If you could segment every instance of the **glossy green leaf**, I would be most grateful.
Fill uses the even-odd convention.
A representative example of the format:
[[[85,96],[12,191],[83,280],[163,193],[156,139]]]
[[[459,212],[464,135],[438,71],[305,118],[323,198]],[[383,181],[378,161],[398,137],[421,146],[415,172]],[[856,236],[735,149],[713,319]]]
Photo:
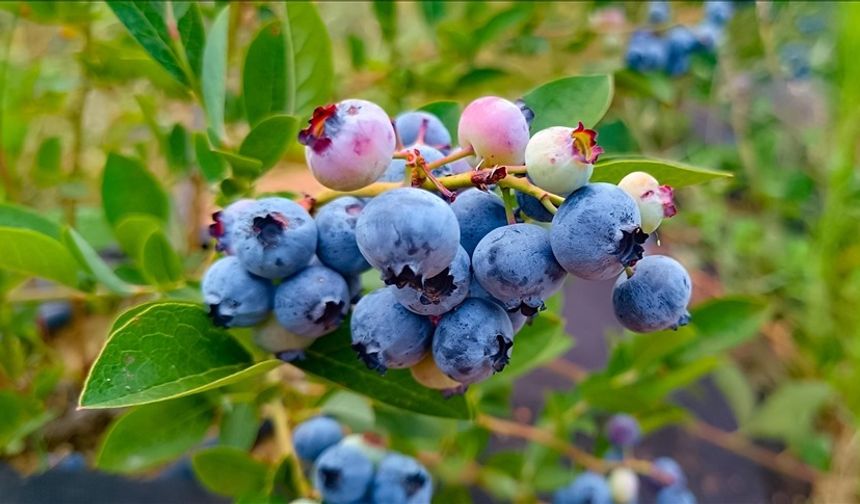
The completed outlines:
[[[425,21],[429,26],[434,26],[445,16],[446,6],[446,2],[439,0],[425,0],[420,3],[422,14]]]
[[[762,300],[746,297],[736,296],[711,300],[696,307],[692,312],[692,323],[697,334],[697,338],[684,353],[685,358],[691,359],[707,355],[714,355],[733,348],[755,337],[768,316],[768,307]]]
[[[217,149],[213,151],[230,165],[235,176],[243,178],[255,179],[263,172],[263,165],[262,161],[225,150]]]
[[[259,431],[260,423],[260,419],[257,410],[257,406],[252,402],[248,401],[228,404],[224,409],[220,429],[219,441],[222,445],[229,446],[245,450],[249,450],[253,445]]]
[[[268,170],[282,157],[291,141],[295,139],[298,129],[298,125],[295,117],[284,115],[274,115],[263,120],[256,125],[244,139],[239,149],[239,154],[243,156],[261,161],[263,170]]]
[[[162,302],[149,305],[130,316],[121,319],[123,323],[112,328],[109,338],[92,368],[85,384],[80,403],[83,408],[117,407],[149,403],[180,397],[229,384],[267,371],[279,365],[279,361],[266,361],[255,364],[251,356],[226,330],[214,326],[202,307],[193,304],[176,302]]]
[[[46,421],[50,419],[51,415],[46,416],[43,405],[34,398],[19,394],[11,390],[0,390],[0,409],[3,413],[0,417],[0,451],[10,443],[27,436]]]
[[[0,269],[3,269],[56,281],[68,286],[77,287],[80,268],[76,260],[66,247],[59,241],[44,234],[27,229],[20,228],[0,227]]]
[[[246,115],[250,124],[255,125],[270,114],[286,111],[286,94],[287,90],[286,79],[287,64],[285,51],[286,43],[283,32],[284,26],[280,21],[274,21],[262,27],[250,45],[247,53],[243,70],[243,97]]]
[[[143,48],[175,78],[184,85],[188,85],[188,80],[171,46],[170,38],[164,18],[163,5],[156,2],[136,1],[112,1],[107,3],[117,17],[126,27],[131,34]]]
[[[720,390],[730,405],[738,424],[742,425],[748,422],[755,407],[755,393],[743,372],[731,362],[725,362],[716,368],[712,375],[714,382]]]
[[[812,434],[816,415],[833,395],[833,391],[827,383],[815,381],[795,381],[782,384],[778,389],[768,396],[764,403],[754,411],[749,421],[741,425],[741,429],[749,435],[786,441],[790,443],[795,443]]]
[[[286,44],[287,65],[286,72],[286,113],[302,118],[308,117],[313,109],[328,102],[333,94],[334,78],[334,71],[331,41],[326,27],[313,4],[309,2],[290,2],[284,4],[287,14],[284,24],[284,33]]]
[[[234,447],[220,446],[200,451],[192,457],[192,466],[199,481],[209,490],[218,494],[233,497],[238,497],[250,495],[267,495],[270,483],[268,479],[268,465],[251,458],[246,451]]]
[[[62,145],[59,137],[54,136],[46,139],[42,142],[36,154],[36,160],[34,177],[40,187],[47,187],[57,183],[61,177],[61,167]]]
[[[206,38],[199,6],[196,2],[173,2],[174,15],[177,20],[177,26],[188,63],[195,76],[200,77],[202,69],[203,51]]]
[[[153,284],[164,286],[173,286],[182,280],[182,267],[179,256],[175,252],[166,236],[160,230],[150,234],[143,246],[141,260],[141,267],[144,274]]]
[[[118,242],[125,253],[134,260],[139,262],[142,258],[144,246],[151,235],[159,231],[162,227],[162,223],[149,215],[137,215],[133,214],[125,217],[119,221],[115,228],[114,232]]]
[[[451,135],[452,143],[456,144],[458,136],[458,128],[459,118],[462,111],[459,103],[452,101],[439,101],[427,104],[419,109],[435,115],[441,120]]]
[[[181,172],[185,171],[188,166],[188,160],[189,156],[188,147],[189,140],[187,131],[180,123],[176,123],[171,130],[167,137],[166,148],[167,146],[166,157],[169,165],[174,171]]]
[[[214,140],[220,142],[224,135],[224,127],[227,67],[228,36],[230,12],[230,5],[223,8],[214,21],[206,40],[203,52],[203,63],[201,83],[203,101],[206,111],[208,129]]]
[[[214,418],[214,409],[205,398],[198,396],[191,396],[158,403],[140,406],[127,413],[114,422],[103,441],[96,462],[96,467],[107,472],[129,473],[141,471],[170,461],[181,456],[203,441],[207,431]]]
[[[111,153],[108,158],[104,168],[102,182],[102,203],[107,220],[114,227],[125,217],[132,214],[142,214],[151,216],[162,222],[167,222],[169,215],[169,204],[167,195],[154,175],[147,170],[138,160]]]
[[[5,203],[0,203],[0,227],[28,229],[35,231],[58,240],[61,239],[62,233],[60,226],[32,210],[28,208]]]
[[[530,129],[533,133],[552,126],[576,127],[580,121],[590,128],[597,124],[609,108],[613,97],[613,81],[611,75],[590,75],[563,78],[545,84],[525,94],[522,99],[536,114]]]
[[[701,183],[715,179],[733,177],[730,173],[696,167],[682,163],[672,161],[655,159],[614,158],[604,161],[600,161],[595,165],[593,174],[591,178],[591,182],[602,182],[617,183],[627,174],[636,171],[644,171],[655,177],[659,182],[676,188]]]
[[[380,28],[383,39],[390,44],[395,40],[397,32],[397,6],[395,2],[384,0],[374,0],[372,3],[372,9]]]
[[[461,395],[445,399],[439,391],[428,389],[415,382],[408,370],[390,370],[383,376],[369,369],[359,360],[350,345],[349,322],[345,321],[337,331],[318,340],[305,351],[306,359],[295,362],[295,366],[346,388],[393,406],[427,415],[454,418],[470,418],[471,413],[465,400]]]
[[[222,156],[212,151],[209,141],[206,135],[199,133],[194,133],[194,146],[197,163],[203,176],[208,182],[212,183],[221,181],[227,175],[227,162]]]
[[[355,432],[365,432],[373,429],[375,422],[375,414],[367,398],[353,392],[342,390],[338,390],[328,397],[322,405],[321,409],[323,413],[336,419],[341,423],[348,426]]]
[[[63,232],[63,240],[68,249],[81,265],[103,285],[113,292],[122,295],[130,294],[133,290],[133,286],[121,280],[92,247],[78,232],[71,228],[65,228]]]

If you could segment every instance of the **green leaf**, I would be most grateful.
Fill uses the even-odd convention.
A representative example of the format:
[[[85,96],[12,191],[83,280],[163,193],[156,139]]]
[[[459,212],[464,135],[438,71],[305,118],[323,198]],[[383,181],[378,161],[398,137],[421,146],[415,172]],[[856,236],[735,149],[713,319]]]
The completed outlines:
[[[609,160],[599,162],[595,165],[593,174],[591,178],[591,182],[602,182],[617,183],[627,174],[636,171],[647,172],[656,178],[659,182],[676,188],[701,183],[714,179],[732,177],[730,173],[696,167],[678,162],[665,160],[640,158],[639,159],[614,158]]]
[[[257,124],[244,139],[239,149],[239,155],[262,161],[262,170],[269,170],[283,155],[292,140],[296,138],[298,127],[296,118],[286,115],[277,115],[266,118]]]
[[[226,91],[227,58],[230,6],[226,5],[215,19],[205,43],[203,54],[203,64],[201,81],[203,102],[205,106],[208,124],[208,129],[214,141],[220,142],[224,135],[224,118]]]
[[[230,164],[234,176],[244,178],[255,179],[262,174],[262,161],[245,156],[233,152],[217,149],[213,151]]]
[[[671,105],[675,99],[675,90],[672,79],[664,75],[656,73],[643,74],[633,71],[625,69],[614,73],[614,77],[619,93],[626,91],[632,92],[643,97],[653,98],[665,105]]]
[[[767,305],[759,299],[738,296],[717,299],[708,301],[692,310],[692,322],[698,337],[684,353],[685,358],[690,359],[701,357],[707,355],[715,355],[735,347],[755,337],[766,320],[769,313]]]
[[[268,480],[268,466],[251,458],[245,451],[234,447],[220,446],[200,451],[192,457],[192,467],[200,482],[209,490],[215,493],[232,497],[238,497],[250,495],[267,495],[270,484]]]
[[[730,404],[738,424],[743,425],[748,422],[755,407],[755,393],[741,370],[731,362],[726,362],[717,367],[712,374],[715,383]]]
[[[415,382],[408,370],[389,370],[384,377],[369,369],[358,359],[350,344],[349,322],[345,321],[337,331],[318,340],[305,351],[306,359],[293,363],[298,367],[343,387],[396,407],[433,416],[468,419],[472,415],[465,400],[461,395],[445,399],[439,391],[428,389]]]
[[[301,497],[301,490],[298,484],[305,477],[301,472],[300,465],[295,463],[294,457],[288,456],[281,461],[272,475],[272,493],[271,498],[277,502],[290,502]]]
[[[182,266],[179,258],[164,233],[159,230],[150,234],[143,246],[141,260],[141,267],[144,274],[152,283],[162,286],[174,286],[182,280]]]
[[[459,103],[454,101],[439,101],[427,104],[419,109],[430,113],[439,118],[449,132],[454,142],[456,142],[458,137],[458,125],[461,112],[461,107]]]
[[[214,326],[203,309],[199,305],[177,302],[162,302],[149,305],[130,316],[122,318],[122,324],[114,326],[104,347],[91,369],[86,381],[80,402],[81,408],[107,408],[149,403],[180,397],[229,384],[267,371],[279,365],[279,361],[271,360],[254,364],[251,356],[226,330]]]
[[[286,110],[286,75],[287,67],[285,51],[286,43],[283,31],[284,25],[279,21],[274,21],[262,27],[248,48],[243,71],[243,96],[246,115],[250,124],[254,126],[271,113],[282,112]]]
[[[205,41],[205,35],[202,18],[198,4],[195,2],[173,2],[174,15],[177,20],[177,26],[189,65],[195,76],[200,77],[202,69],[203,50]],[[184,8],[184,12],[179,11]]]
[[[0,227],[0,268],[20,273],[44,278],[56,281],[65,285],[77,288],[79,267],[77,262],[67,248],[59,241],[46,235],[29,229],[5,227]]]
[[[523,97],[523,101],[534,111],[535,117],[530,129],[533,133],[552,126],[576,127],[580,121],[590,128],[597,124],[609,108],[613,95],[613,81],[611,75],[591,75],[564,78],[547,83],[529,92]]]
[[[168,462],[183,455],[203,440],[214,418],[214,409],[205,398],[198,396],[191,396],[138,407],[127,413],[114,422],[103,441],[96,462],[96,467],[107,472],[128,473],[140,471]]]
[[[445,16],[446,2],[439,0],[425,0],[420,3],[422,14],[425,21],[429,26],[434,26]]]
[[[212,151],[209,141],[206,135],[199,133],[194,133],[194,145],[197,163],[204,177],[208,182],[213,183],[221,181],[227,175],[227,164],[223,157]]]
[[[114,227],[126,216],[133,214],[143,214],[151,216],[163,223],[167,222],[169,215],[169,204],[167,195],[153,174],[148,171],[138,160],[111,153],[108,157],[103,173],[102,186],[102,203],[107,221]]]
[[[222,445],[234,447],[245,450],[249,450],[253,445],[258,434],[260,422],[256,406],[252,401],[231,403],[225,407],[220,427],[220,434],[219,438]]]
[[[528,2],[520,2],[509,8],[494,14],[485,24],[476,27],[472,35],[476,47],[481,47],[491,42],[504,34],[511,33],[516,25],[520,24],[528,19],[535,7]]]
[[[62,233],[60,226],[32,210],[28,208],[5,203],[0,203],[0,227],[27,229],[35,231],[58,240],[61,239]]]
[[[159,221],[148,215],[129,215],[120,220],[115,227],[114,233],[120,246],[127,255],[137,262],[140,262],[143,255],[143,248],[150,236],[160,230],[162,225]]]
[[[764,402],[753,414],[749,421],[740,428],[749,435],[786,441],[791,444],[796,444],[812,434],[815,418],[818,412],[833,396],[833,392],[828,384],[816,381],[794,381],[783,384],[773,393]]]
[[[62,147],[60,137],[53,136],[48,138],[43,141],[38,150],[36,156],[36,169],[34,177],[40,187],[47,187],[56,184],[61,178],[61,165]]]
[[[166,156],[169,166],[176,171],[181,172],[187,169],[188,163],[188,133],[180,123],[176,123],[168,135],[166,145],[167,149]]]
[[[284,24],[284,34],[286,42],[287,65],[286,70],[286,113],[303,118],[309,116],[314,107],[328,103],[333,93],[334,71],[331,41],[326,27],[313,4],[309,2],[290,2],[284,4],[287,14]]]
[[[384,40],[389,44],[393,42],[397,34],[397,6],[395,2],[384,0],[374,0],[372,3],[372,10],[380,26],[381,33]]]
[[[322,412],[336,419],[343,424],[347,425],[355,432],[365,432],[373,429],[375,422],[375,414],[366,397],[348,391],[338,390],[325,400],[321,408]]]
[[[100,282],[112,292],[122,295],[128,295],[133,291],[133,287],[119,278],[92,247],[78,232],[71,228],[65,228],[63,232],[63,241],[69,250],[82,266]]]
[[[184,85],[188,85],[188,80],[171,46],[169,34],[164,19],[163,6],[153,2],[137,1],[112,1],[107,3],[117,17],[126,27],[131,34],[143,48],[175,78]]]
[[[40,413],[44,408],[38,401],[31,397],[20,395],[10,390],[0,390],[0,409],[3,413],[0,417],[0,452],[9,444],[33,432],[32,424],[41,417]]]

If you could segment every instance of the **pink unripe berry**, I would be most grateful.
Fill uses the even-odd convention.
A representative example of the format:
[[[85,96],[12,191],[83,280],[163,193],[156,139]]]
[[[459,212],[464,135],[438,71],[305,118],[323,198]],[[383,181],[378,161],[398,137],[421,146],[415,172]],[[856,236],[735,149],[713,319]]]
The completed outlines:
[[[649,234],[655,231],[661,223],[663,218],[670,218],[677,213],[673,198],[673,189],[667,185],[660,185],[654,177],[644,172],[630,172],[617,185],[630,195],[636,202],[640,210],[642,231]]]
[[[581,122],[576,129],[557,126],[538,131],[529,141],[525,151],[525,161],[529,177],[534,183],[545,190],[560,194],[568,194],[587,184],[593,171],[593,164],[603,151],[596,143],[596,132],[585,128]]]
[[[459,142],[461,146],[473,148],[477,157],[482,158],[485,166],[504,165],[521,165],[524,161],[524,152],[529,139],[529,127],[525,116],[517,105],[500,97],[486,96],[472,101],[465,109],[460,118],[458,129]]]
[[[332,189],[346,191],[358,189],[374,182],[381,176],[391,161],[396,145],[395,133],[389,117],[381,107],[368,101],[356,99],[348,99],[335,104],[319,107],[315,110],[307,128],[299,132],[299,142],[306,146],[306,159],[312,173],[319,182]]]

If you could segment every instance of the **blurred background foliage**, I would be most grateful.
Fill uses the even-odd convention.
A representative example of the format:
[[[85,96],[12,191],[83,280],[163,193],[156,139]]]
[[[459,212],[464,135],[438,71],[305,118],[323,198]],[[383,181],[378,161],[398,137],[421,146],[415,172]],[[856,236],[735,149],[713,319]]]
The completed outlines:
[[[642,74],[623,68],[627,40],[645,20],[645,2],[316,3],[323,25],[303,24],[305,40],[322,60],[312,87],[273,105],[254,98],[255,84],[278,76],[253,75],[254,61],[274,50],[272,26],[293,6],[255,2],[170,4],[182,36],[197,30],[223,35],[226,81],[223,111],[211,106],[206,48],[186,45],[181,68],[170,69],[149,55],[117,18],[124,4],[46,2],[0,3],[0,173],[5,220],[32,218],[13,213],[21,205],[35,210],[45,222],[1,222],[7,228],[41,226],[46,234],[60,234],[59,224],[73,226],[114,271],[118,295],[75,290],[10,271],[0,272],[0,446],[7,460],[26,473],[47,470],[72,451],[113,472],[136,472],[119,453],[106,452],[101,440],[116,411],[76,411],[81,384],[116,313],[155,295],[194,300],[201,266],[212,252],[203,248],[208,212],[242,192],[309,191],[318,188],[304,170],[302,150],[293,142],[278,144],[263,163],[247,163],[249,130],[276,108],[296,117],[279,119],[278,128],[293,131],[314,106],[333,97],[360,97],[376,101],[392,114],[436,102],[434,111],[449,111],[483,93],[515,98],[545,81],[569,75],[610,73],[614,76],[615,99],[598,128],[600,143],[610,156],[638,153],[731,172],[735,177],[678,191],[680,214],[660,231],[660,242],[693,271],[697,306],[694,326],[672,333],[634,337],[610,330],[608,363],[591,373],[556,359],[571,345],[549,317],[557,347],[536,360],[581,383],[545,393],[545,406],[531,422],[561,439],[596,437],[600,453],[599,423],[609,412],[631,411],[652,431],[680,421],[691,432],[715,438],[673,401],[672,393],[709,375],[731,406],[738,430],[721,446],[760,455],[748,438],[770,440],[786,455],[756,461],[815,485],[801,490],[825,502],[849,502],[857,498],[860,353],[860,184],[857,159],[860,128],[860,9],[849,3],[756,3],[738,7],[717,55],[697,55],[686,75]],[[528,502],[566,483],[571,476],[560,450],[539,443],[487,451],[492,433],[518,436],[495,417],[510,417],[514,372],[499,375],[471,396],[482,412],[474,423],[417,416],[303,379],[294,369],[284,396],[293,421],[319,409],[335,413],[353,429],[384,431],[395,449],[421,453],[442,484],[439,502],[458,502],[477,490],[496,499]],[[229,391],[215,401],[223,439],[226,422],[238,431],[230,441],[243,450],[252,444],[268,391],[258,384]],[[206,417],[174,452],[157,451],[142,468],[157,466],[200,444],[213,418]],[[147,220],[113,222],[108,200],[136,194]],[[703,16],[699,2],[672,2],[674,22],[695,23]],[[161,267],[150,265],[133,238],[143,234],[157,245]],[[576,320],[568,328],[577,337]]]

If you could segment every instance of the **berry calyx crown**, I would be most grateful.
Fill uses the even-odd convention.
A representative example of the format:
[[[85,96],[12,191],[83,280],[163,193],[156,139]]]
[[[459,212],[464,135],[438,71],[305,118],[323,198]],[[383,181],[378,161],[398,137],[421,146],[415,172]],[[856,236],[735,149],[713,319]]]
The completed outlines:
[[[605,151],[596,143],[597,133],[595,130],[585,128],[583,123],[580,121],[577,128],[572,131],[571,135],[573,143],[574,158],[582,163],[591,164],[596,163],[598,156]]]

